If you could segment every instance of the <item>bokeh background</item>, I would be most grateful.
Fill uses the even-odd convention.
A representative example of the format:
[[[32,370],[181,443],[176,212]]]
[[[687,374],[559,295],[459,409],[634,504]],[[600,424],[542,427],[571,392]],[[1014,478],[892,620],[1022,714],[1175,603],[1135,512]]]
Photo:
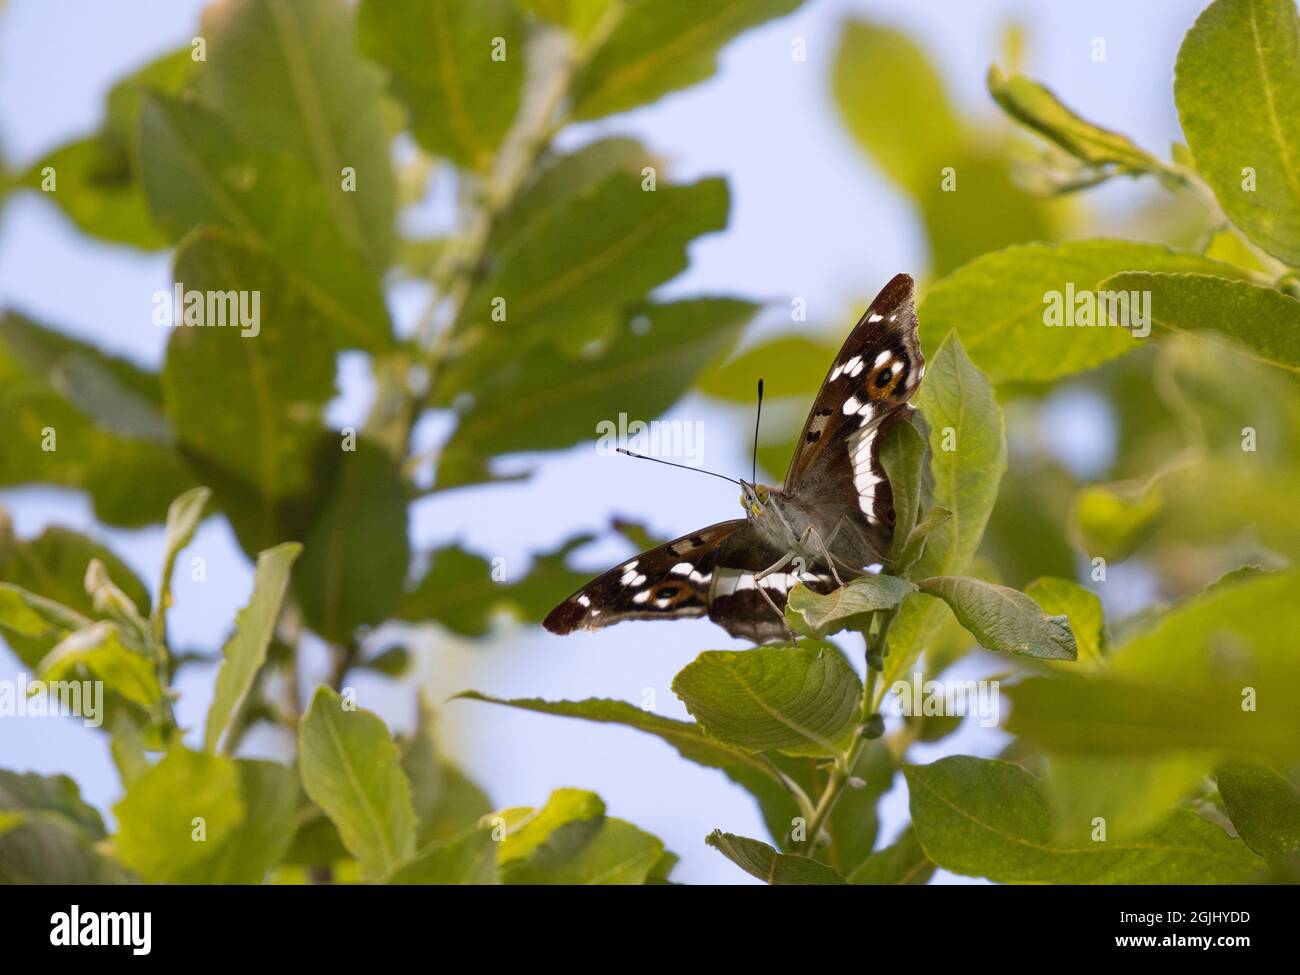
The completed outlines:
[[[925,279],[953,245],[852,137],[832,97],[832,66],[846,17],[900,29],[927,53],[971,137],[999,153],[1010,132],[984,88],[989,63],[1013,61],[1061,94],[1080,114],[1127,133],[1159,155],[1180,136],[1170,87],[1178,43],[1202,5],[1199,0],[1065,3],[810,0],[793,15],[752,30],[724,49],[716,77],[639,110],[565,132],[568,148],[606,134],[633,134],[667,161],[675,181],[723,174],[733,194],[729,227],[694,244],[689,268],[661,294],[736,294],[769,302],[744,343],[790,329],[790,299],[806,299],[809,329],[841,337],[869,297],[898,270]],[[737,883],[748,879],[701,841],[712,828],[765,836],[754,802],[717,772],[686,763],[660,741],[635,732],[460,702],[440,703],[466,687],[505,697],[653,699],[659,713],[686,717],[669,681],[698,651],[742,646],[707,622],[641,623],[561,639],[502,618],[488,639],[468,641],[430,627],[401,633],[417,651],[416,668],[400,683],[358,671],[348,683],[396,729],[414,724],[416,686],[438,703],[443,744],[500,805],[540,805],[553,787],[573,785],[598,791],[613,813],[659,835],[682,859],[676,880]],[[614,516],[637,518],[665,537],[738,515],[735,491],[717,481],[596,453],[594,443],[503,465],[537,469],[529,481],[435,494],[413,508],[412,545],[419,550],[454,540],[515,570],[581,531],[602,531]],[[202,0],[10,0],[0,5],[0,147],[11,170],[21,171],[53,148],[100,126],[105,92],[117,78],[194,36]],[[170,256],[104,244],[79,233],[50,201],[28,191],[11,196],[0,215],[0,306],[19,310],[151,368],[160,366],[168,333],[149,324],[153,292],[171,287]],[[1077,479],[1103,479],[1115,460],[1116,432],[1109,404],[1085,383],[1059,389],[1008,428],[1013,456],[1025,440]],[[216,650],[251,589],[252,570],[223,519],[207,519],[193,546],[209,562],[206,584],[179,575],[171,626],[176,645]],[[107,810],[120,794],[105,737],[74,721],[26,720],[0,724],[0,767],[72,774],[89,802]],[[22,536],[62,523],[107,542],[153,586],[162,550],[162,530],[116,531],[97,524],[86,497],[70,490],[32,487],[0,490],[0,502]],[[1046,208],[1044,236],[1128,235],[1171,240],[1162,192],[1148,184],[1114,181],[1080,199]],[[733,474],[748,470],[750,408],[693,394],[665,418],[703,422],[703,466]],[[344,356],[331,422],[361,424],[373,394],[364,360]],[[1108,614],[1133,612],[1157,597],[1155,577],[1138,565],[1116,566],[1121,584],[1104,587]],[[994,755],[1006,737],[968,720],[957,734],[914,753],[921,762],[950,753]],[[447,228],[453,189],[441,180],[401,218],[411,235]],[[212,669],[192,666],[181,673],[180,724],[200,728],[209,698]],[[429,296],[424,286],[405,282],[389,288],[388,299],[400,331],[408,330]],[[606,533],[575,560],[593,571],[627,555],[627,545]],[[246,754],[285,757],[290,742],[262,725],[245,742]],[[902,782],[884,799],[882,836],[887,841],[907,817]],[[303,662],[308,687],[327,673],[327,652],[314,646]],[[913,118],[875,138],[905,143],[930,121]],[[981,221],[1013,219],[992,200],[966,199]],[[435,419],[419,428],[421,442],[435,447],[450,425]],[[18,661],[0,653],[0,680],[18,679]],[[775,429],[807,407],[774,406]],[[962,666],[972,673],[997,667],[974,657]],[[806,42],[806,61],[790,58],[795,37]],[[1105,61],[1092,57],[1098,37],[1106,43]]]

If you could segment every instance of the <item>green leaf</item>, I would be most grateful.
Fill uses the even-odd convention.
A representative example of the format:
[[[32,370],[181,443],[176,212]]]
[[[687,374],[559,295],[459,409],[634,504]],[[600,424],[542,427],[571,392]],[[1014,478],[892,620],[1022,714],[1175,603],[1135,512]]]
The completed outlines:
[[[363,438],[355,444],[355,451],[339,450],[334,483],[324,490],[324,503],[304,540],[305,550],[294,577],[294,591],[309,626],[326,639],[339,644],[348,643],[358,626],[378,624],[394,612],[399,604],[410,555],[407,528],[407,492],[397,464],[381,447]]]
[[[160,590],[158,604],[155,610],[157,630],[161,633],[163,614],[172,605],[171,590],[175,563],[180,551],[189,545],[202,519],[205,508],[211,496],[211,490],[205,487],[197,487],[178,497],[168,506],[165,527],[164,554],[160,579]]]
[[[1300,851],[1300,794],[1294,786],[1265,763],[1254,761],[1235,760],[1223,763],[1215,772],[1220,793],[1235,829],[1251,849],[1270,860],[1292,858]]]
[[[987,79],[987,86],[992,97],[1010,116],[1081,161],[1092,166],[1113,166],[1123,173],[1162,172],[1165,167],[1162,163],[1141,149],[1126,136],[1098,126],[1080,117],[1060,101],[1050,89],[1030,79],[1015,73],[1005,77],[996,65],[990,68]]]
[[[848,875],[848,882],[857,885],[926,885],[935,870],[935,865],[926,855],[916,837],[915,830],[909,825],[894,843],[874,853]]]
[[[660,185],[652,191],[644,189],[640,178],[618,171],[555,204],[516,234],[507,229],[508,241],[492,261],[492,270],[468,294],[456,330],[469,349],[447,374],[438,395],[448,403],[464,390],[483,396],[486,389],[518,381],[533,364],[531,355],[539,346],[560,346],[577,365],[590,366],[578,357],[597,358],[623,321],[623,309],[688,267],[687,246],[698,236],[725,228],[729,205],[727,186],[721,178],[707,178],[690,185]],[[588,227],[588,232],[575,236],[574,226]]]
[[[1073,501],[1069,515],[1070,532],[1075,546],[1089,558],[1101,557],[1109,561],[1120,561],[1129,557],[1146,541],[1165,504],[1164,492],[1158,482],[1117,482],[1108,484],[1087,485],[1079,490]]]
[[[752,751],[776,750],[791,754],[835,755],[854,735],[862,694],[861,682],[836,646],[824,643],[807,643],[794,647],[760,647],[746,651],[705,651],[675,676],[672,687],[707,733],[718,740]]]
[[[331,213],[347,240],[366,255],[374,269],[385,269],[392,249],[395,191],[382,112],[382,80],[380,71],[357,54],[352,7],[343,0],[236,0],[205,9],[199,31],[208,41],[207,62],[197,81],[203,101],[216,109],[246,145],[294,154],[307,162],[326,192]],[[355,190],[345,190],[343,168],[355,170]]]
[[[702,298],[633,308],[606,348],[592,359],[574,359],[555,349],[543,349],[523,358],[510,358],[474,391],[474,403],[465,411],[441,458],[443,467],[510,451],[557,449],[598,436],[611,441],[619,414],[647,421],[663,413],[687,391],[697,374],[726,353],[757,308],[749,303],[724,298]],[[454,474],[440,468],[439,484],[455,484]]]
[[[591,190],[613,174],[620,173],[642,180],[645,166],[662,167],[662,161],[653,156],[643,144],[632,138],[615,136],[596,140],[572,152],[543,158],[519,193],[511,200],[491,231],[489,248],[495,252],[508,247],[512,239],[547,219],[554,209]]]
[[[1300,625],[1300,605],[1292,598],[1300,575],[1293,570],[1252,576],[1211,590],[1166,613],[1114,651],[1107,674],[1086,680],[1035,677],[1006,690],[1014,704],[1007,729],[1055,751],[1138,754],[1195,749],[1252,752],[1284,758],[1300,755],[1295,714],[1300,713],[1300,664],[1277,635]]]
[[[952,518],[952,512],[947,508],[936,505],[929,508],[922,519],[902,539],[901,546],[893,570],[907,576],[914,575],[912,570],[923,558],[932,535]],[[940,535],[936,541],[942,545],[946,539]]]
[[[190,869],[213,853],[234,831],[245,814],[238,767],[230,758],[189,751],[178,745],[169,750],[161,761],[129,786],[123,799],[113,807],[119,828],[113,842],[116,858],[150,883],[178,882]]]
[[[447,157],[462,166],[487,171],[519,108],[524,74],[525,22],[510,0],[363,0],[357,15],[360,50],[390,71],[392,91],[410,113],[412,131],[419,143],[432,154]],[[499,38],[504,42],[504,58],[494,55]]]
[[[250,244],[270,253],[336,331],[339,345],[370,350],[383,349],[392,344],[389,321],[376,274],[359,251],[344,236],[330,213],[329,191],[316,181],[307,164],[294,156],[256,151],[243,146],[220,118],[197,104],[151,95],[143,106],[140,137],[143,185],[155,217],[178,239],[200,225],[218,226],[243,236]]]
[[[106,688],[130,702],[150,711],[158,704],[162,691],[152,662],[126,645],[121,631],[113,623],[99,622],[67,635],[39,663],[37,678],[46,682],[79,679],[84,676],[103,682]]]
[[[254,247],[221,230],[201,230],[190,236],[177,251],[174,276],[189,290],[207,293],[246,292],[260,295],[258,331],[234,327],[174,327],[168,345],[163,380],[166,407],[181,443],[189,454],[249,486],[248,515],[265,524],[274,520],[274,499],[304,492],[313,482],[311,466],[325,404],[334,393],[335,357],[330,330],[309,298]],[[209,480],[221,499],[223,483]]]
[[[194,479],[171,448],[157,440],[157,425],[143,435],[116,425],[122,418],[119,412],[105,410],[105,402],[86,382],[87,373],[94,372],[98,386],[114,386],[120,400],[130,400],[137,413],[161,420],[162,397],[157,375],[11,312],[0,317],[0,385],[7,393],[0,401],[0,426],[11,433],[0,440],[0,484],[49,483],[87,491],[94,500],[96,517],[107,523],[135,527],[156,522],[173,498],[191,486]]]
[[[889,556],[896,572],[899,568],[900,560],[909,535],[918,522],[922,504],[927,442],[912,421],[893,423],[882,441],[878,458],[890,485],[895,518]]]
[[[1071,580],[1045,577],[1035,580],[1024,591],[1048,616],[1066,616],[1078,650],[1077,659],[1081,669],[1095,670],[1103,668],[1105,664],[1103,653],[1105,646],[1103,610],[1100,597]]]
[[[518,6],[553,24],[568,28],[577,38],[586,38],[600,21],[604,13],[623,0],[517,0]]]
[[[1228,340],[1232,349],[1255,361],[1296,374],[1300,372],[1300,301],[1273,289],[1205,274],[1121,273],[1102,282],[1104,288],[1120,291],[1150,292],[1152,328],[1191,334],[1202,340]]]
[[[125,148],[107,141],[98,135],[69,142],[52,151],[32,166],[20,181],[21,185],[54,202],[81,232],[96,238],[145,250],[161,249],[167,245],[167,237],[153,222],[142,190],[132,170],[132,162]],[[49,176],[54,180],[52,191],[44,191]]]
[[[747,750],[731,746],[706,735],[700,725],[664,717],[619,700],[593,698],[577,701],[548,701],[537,698],[502,699],[474,691],[467,691],[455,696],[459,699],[487,702],[538,713],[577,718],[594,722],[625,726],[656,736],[671,745],[683,758],[704,766],[726,770],[746,766],[766,773],[766,767]]]
[[[500,883],[497,859],[497,847],[491,828],[472,827],[461,836],[432,844],[419,852],[414,859],[398,869],[387,881],[392,884],[432,884],[487,885]]]
[[[297,819],[298,785],[290,768],[273,762],[241,759],[235,763],[239,773],[239,794],[244,810],[243,818],[211,855],[190,868],[181,882],[219,884],[257,884],[262,882],[267,872],[280,862],[293,837]]]
[[[0,884],[58,884],[97,885],[126,883],[130,880],[118,865],[98,853],[94,845],[65,817],[50,812],[0,809]]]
[[[1109,326],[1046,326],[1047,316],[1073,292],[1078,307],[1083,293],[1095,294],[1107,277],[1123,271],[1194,272],[1238,279],[1248,273],[1237,267],[1156,245],[1117,240],[1086,240],[1057,244],[1023,244],[981,256],[928,288],[917,315],[925,325],[922,338],[927,357],[950,328],[958,331],[971,360],[997,384],[1010,380],[1045,381],[1088,369],[1140,347],[1130,328]]]
[[[627,822],[613,818],[603,817],[599,822],[599,829],[575,851],[568,850],[566,844],[555,845],[551,842],[541,848],[524,863],[514,862],[506,874],[506,882],[516,884],[599,885],[644,885],[665,855],[663,841]]]
[[[1172,752],[1167,754],[1127,756],[1062,753],[1050,755],[1050,773],[1045,788],[1052,809],[1056,838],[1081,844],[1089,841],[1098,819],[1104,821],[1107,836],[1112,839],[1129,839],[1155,828],[1168,818],[1175,806],[1198,789],[1210,772],[1213,757],[1203,752]]]
[[[1293,0],[1216,0],[1204,10],[1184,39],[1176,61],[1174,93],[1180,120],[1196,165],[1230,219],[1258,245],[1290,264],[1300,264],[1300,25]],[[1254,181],[1247,185],[1245,168],[1251,169]]]
[[[1059,234],[1049,202],[1023,189],[1006,155],[976,144],[944,156],[921,180],[919,203],[930,244],[932,274],[937,276],[948,274],[981,255],[1020,243],[1054,238]]]
[[[906,35],[889,27],[850,19],[844,23],[832,73],[833,94],[842,117],[854,139],[896,185],[917,197],[940,178],[940,167],[950,164],[966,140],[960,123],[947,98],[942,78],[925,52]],[[926,119],[925,125],[916,125],[916,119]]]
[[[835,870],[809,858],[791,854],[782,854],[761,841],[716,830],[706,838],[706,843],[716,849],[747,873],[772,885],[842,885],[845,881]]]
[[[613,31],[582,71],[575,84],[573,114],[576,119],[590,119],[627,110],[656,101],[664,95],[704,80],[715,74],[717,51],[741,31],[792,12],[802,0],[715,0],[704,13],[690,0],[642,0],[626,7]]]
[[[644,884],[654,870],[662,880],[663,843],[626,822],[604,816],[605,804],[596,794],[574,789],[556,789],[542,809],[511,809],[497,815],[509,826],[506,838],[500,845],[499,858],[503,882],[521,884]]]
[[[146,90],[177,94],[190,85],[197,68],[188,45],[154,60],[114,84],[107,94],[105,123],[97,134],[62,145],[37,163],[21,178],[21,184],[50,197],[83,232],[102,239],[145,249],[158,249],[167,245],[166,235],[152,223],[147,203],[140,186],[135,139],[141,99]],[[45,167],[55,169],[55,186],[46,194]]]
[[[838,348],[836,344],[800,334],[779,336],[756,344],[727,359],[725,363],[703,373],[696,387],[707,395],[748,406],[755,402],[755,377],[765,377],[767,397],[806,396],[815,393],[828,371],[827,364],[833,361]]]
[[[83,800],[77,782],[65,775],[44,776],[33,772],[21,774],[6,770],[0,770],[0,810],[38,811],[58,814],[91,842],[105,838],[104,821],[98,811]]]
[[[346,709],[338,694],[322,685],[316,692],[299,728],[299,766],[304,790],[335,824],[346,847],[358,861],[363,880],[385,877],[415,852],[415,822],[410,787],[399,761],[399,755],[381,719],[366,710]]]
[[[441,758],[433,727],[434,715],[422,695],[417,707],[418,721],[414,734],[400,742],[402,768],[410,783],[413,808],[418,822],[417,845],[421,850],[431,842],[448,840],[457,836],[476,823],[493,808],[483,791],[454,766]]]
[[[960,623],[988,650],[1009,652],[1042,659],[1077,660],[1077,646],[1066,615],[1049,616],[1028,596],[1013,589],[969,577],[937,576],[922,580],[916,584],[921,591],[944,599]]]
[[[951,334],[929,361],[926,378],[916,398],[930,431],[930,472],[934,486],[934,506],[949,511],[948,517],[924,533],[925,544],[908,570],[908,578],[965,574],[980,543],[1006,466],[1006,442],[1001,411],[989,382],[965,354],[959,337]],[[889,629],[883,686],[907,677],[923,649],[933,645],[948,617],[939,601],[921,592],[904,598]],[[905,545],[904,560],[912,556]]]
[[[303,547],[296,543],[285,543],[259,554],[255,571],[252,594],[248,603],[239,613],[235,622],[235,631],[225,643],[205,726],[204,746],[207,751],[216,751],[222,737],[252,685],[256,675],[266,660],[267,649],[274,634],[284,596],[289,584],[290,569]]]
[[[1259,871],[1263,863],[1238,840],[1230,838],[1220,828],[1185,810],[1178,810],[1163,826],[1137,839],[1066,843],[1054,839],[1049,806],[1037,780],[1021,767],[1002,761],[953,756],[925,766],[905,766],[913,825],[923,850],[940,868],[1008,883],[1101,883],[1220,884],[1249,882]]]
[[[806,636],[821,638],[846,629],[861,629],[868,625],[872,614],[879,610],[891,609],[916,588],[912,583],[899,577],[881,574],[865,574],[824,595],[814,592],[801,583],[790,592],[785,612],[786,618],[792,628]]]
[[[46,637],[50,639],[61,639],[67,632],[92,623],[68,608],[16,586],[6,583],[0,585],[0,625],[19,637]]]
[[[451,545],[433,552],[430,563],[414,589],[406,594],[396,613],[399,619],[411,622],[436,621],[450,630],[463,636],[478,637],[488,632],[492,610],[504,599],[503,584],[492,579],[492,569],[488,560],[456,545]]]
[[[505,810],[500,815],[509,828],[501,844],[498,860],[504,870],[525,863],[541,851],[554,858],[563,849],[569,852],[579,849],[599,828],[605,813],[605,804],[596,793],[572,788],[562,788],[554,791],[541,809],[522,808]]]

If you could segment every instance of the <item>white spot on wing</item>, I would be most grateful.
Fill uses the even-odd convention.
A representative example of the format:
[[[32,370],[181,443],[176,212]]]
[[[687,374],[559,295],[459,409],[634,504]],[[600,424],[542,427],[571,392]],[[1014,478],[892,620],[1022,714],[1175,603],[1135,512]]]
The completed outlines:
[[[637,604],[642,604],[648,601],[650,597],[650,590],[646,589],[636,593],[633,597],[633,602]]]
[[[672,574],[684,576],[689,576],[692,572],[694,567],[691,563],[685,562],[680,562],[672,567],[669,571]]]
[[[871,323],[877,322],[882,320],[883,316],[877,313],[874,313],[868,316],[868,322]]]
[[[842,411],[845,416],[850,415],[858,411],[864,404],[860,403],[854,394],[848,398],[843,405]]]
[[[591,603],[590,598],[586,594],[582,594],[577,597],[578,604],[584,607],[589,607]]]

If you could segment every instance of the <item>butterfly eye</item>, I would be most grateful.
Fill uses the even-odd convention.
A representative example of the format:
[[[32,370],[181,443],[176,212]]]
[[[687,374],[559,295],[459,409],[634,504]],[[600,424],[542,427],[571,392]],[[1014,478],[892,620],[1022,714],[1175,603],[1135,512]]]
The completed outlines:
[[[761,504],[766,504],[769,497],[769,493],[766,487],[759,485],[755,485],[755,492],[758,499]]]

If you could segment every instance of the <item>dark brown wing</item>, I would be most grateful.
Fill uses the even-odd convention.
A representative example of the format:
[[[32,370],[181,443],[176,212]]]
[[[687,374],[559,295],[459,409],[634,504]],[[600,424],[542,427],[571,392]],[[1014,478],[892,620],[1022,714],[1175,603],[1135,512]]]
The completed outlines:
[[[882,289],[853,329],[828,371],[800,437],[785,483],[784,493],[810,504],[844,504],[845,513],[862,531],[886,536],[891,527],[892,501],[887,480],[876,458],[880,442],[889,425],[910,409],[906,404],[924,375],[924,361],[920,348],[914,304],[914,284],[909,275],[898,274]]]
[[[836,586],[830,574],[798,566],[792,563],[759,579],[758,574],[772,566],[785,554],[763,542],[749,524],[745,523],[723,541],[710,588],[709,617],[733,636],[751,640],[756,643],[787,639],[787,632],[780,614],[776,613],[760,593],[760,586],[780,610],[784,610],[789,591],[799,581],[817,592],[828,593]]]
[[[598,576],[551,611],[542,624],[552,632],[563,635],[579,629],[595,630],[626,620],[674,619],[707,616],[732,635],[759,642],[785,637],[783,622],[758,592],[760,585],[782,610],[788,593],[797,579],[820,592],[828,592],[834,585],[829,576],[815,572],[796,573],[794,565],[758,580],[757,574],[773,565],[784,555],[760,539],[746,520],[733,520],[714,525],[644,552]]]
[[[720,523],[684,536],[645,552],[601,574],[556,607],[542,623],[547,629],[558,634],[567,634],[579,629],[595,630],[628,619],[670,619],[704,616],[708,610],[709,589],[723,543],[739,529],[749,529],[746,520],[740,519]]]

